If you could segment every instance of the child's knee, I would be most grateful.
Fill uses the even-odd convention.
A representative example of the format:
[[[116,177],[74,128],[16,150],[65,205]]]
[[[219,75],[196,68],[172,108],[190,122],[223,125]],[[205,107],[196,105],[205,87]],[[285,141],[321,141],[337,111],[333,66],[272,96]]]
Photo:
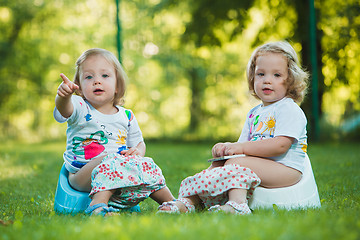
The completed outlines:
[[[240,158],[235,158],[229,159],[226,161],[224,165],[229,165],[233,164],[242,165],[242,166],[244,165],[246,161],[244,157],[238,157]]]

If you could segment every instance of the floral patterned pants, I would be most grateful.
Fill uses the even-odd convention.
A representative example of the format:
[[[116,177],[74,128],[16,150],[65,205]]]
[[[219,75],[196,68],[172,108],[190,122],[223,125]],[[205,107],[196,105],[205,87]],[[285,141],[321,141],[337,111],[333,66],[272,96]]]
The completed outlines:
[[[92,199],[93,195],[101,191],[112,190],[116,189],[116,191],[111,198],[109,204],[121,208],[126,208],[134,206],[149,197],[151,193],[161,189],[166,186],[164,177],[161,170],[154,162],[151,158],[138,156],[130,156],[126,157],[119,154],[111,154],[102,160],[102,161],[92,172],[91,181],[92,179],[92,189],[89,195]]]

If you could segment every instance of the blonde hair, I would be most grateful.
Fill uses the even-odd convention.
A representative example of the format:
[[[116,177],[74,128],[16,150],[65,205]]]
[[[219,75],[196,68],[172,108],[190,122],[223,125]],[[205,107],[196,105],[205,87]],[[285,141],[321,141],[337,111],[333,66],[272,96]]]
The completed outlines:
[[[288,42],[282,41],[277,42],[273,42],[265,44],[257,48],[253,53],[248,63],[247,68],[247,78],[249,86],[249,90],[252,95],[259,99],[255,92],[254,87],[255,69],[256,65],[256,61],[258,57],[268,53],[278,53],[283,55],[287,61],[288,65],[288,77],[285,83],[287,88],[286,96],[292,99],[299,104],[302,102],[306,94],[307,90],[309,75],[307,72],[300,67],[300,64],[296,53],[292,46]]]
[[[93,48],[87,50],[83,53],[81,55],[77,60],[75,66],[76,64],[76,72],[74,78],[74,83],[78,85],[80,88],[80,80],[81,66],[85,60],[91,56],[99,55],[103,56],[106,60],[114,66],[116,75],[116,86],[117,90],[114,97],[114,103],[113,101],[114,106],[117,105],[123,105],[124,101],[123,97],[125,93],[127,76],[122,66],[116,57],[110,52],[104,49],[98,48]],[[81,87],[76,93],[80,96],[84,98],[84,95],[82,94]]]

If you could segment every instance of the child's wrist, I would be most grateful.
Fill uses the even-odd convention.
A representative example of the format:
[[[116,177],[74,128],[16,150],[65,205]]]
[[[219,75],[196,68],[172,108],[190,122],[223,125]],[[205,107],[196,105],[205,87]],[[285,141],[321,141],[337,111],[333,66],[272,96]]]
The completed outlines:
[[[244,154],[244,147],[242,143],[240,143],[237,142],[233,144],[235,145],[237,150],[236,153],[239,154]]]
[[[57,96],[63,99],[69,99],[72,95],[73,94],[64,95],[66,94],[59,95],[61,94],[57,93]]]

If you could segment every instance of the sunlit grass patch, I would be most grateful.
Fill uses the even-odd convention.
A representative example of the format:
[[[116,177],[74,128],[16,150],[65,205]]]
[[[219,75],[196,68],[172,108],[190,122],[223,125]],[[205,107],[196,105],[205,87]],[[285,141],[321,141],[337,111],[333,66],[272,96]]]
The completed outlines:
[[[152,239],[314,239],[359,239],[360,225],[359,192],[360,148],[355,144],[323,144],[313,145],[308,149],[319,191],[322,207],[317,209],[287,211],[279,209],[269,209],[255,210],[251,216],[237,216],[225,214],[214,214],[206,212],[198,212],[194,214],[178,215],[156,214],[158,204],[149,198],[140,204],[141,213],[135,214],[126,213],[111,218],[89,217],[84,214],[70,215],[58,215],[53,212],[54,195],[59,173],[62,163],[62,155],[64,148],[64,142],[57,143],[27,144],[3,144],[0,148],[0,239]],[[180,182],[185,177],[193,174],[207,166],[206,160],[210,157],[212,144],[178,143],[165,143],[157,142],[147,144],[147,155],[152,156],[162,169],[165,175],[169,187],[176,197]]]

